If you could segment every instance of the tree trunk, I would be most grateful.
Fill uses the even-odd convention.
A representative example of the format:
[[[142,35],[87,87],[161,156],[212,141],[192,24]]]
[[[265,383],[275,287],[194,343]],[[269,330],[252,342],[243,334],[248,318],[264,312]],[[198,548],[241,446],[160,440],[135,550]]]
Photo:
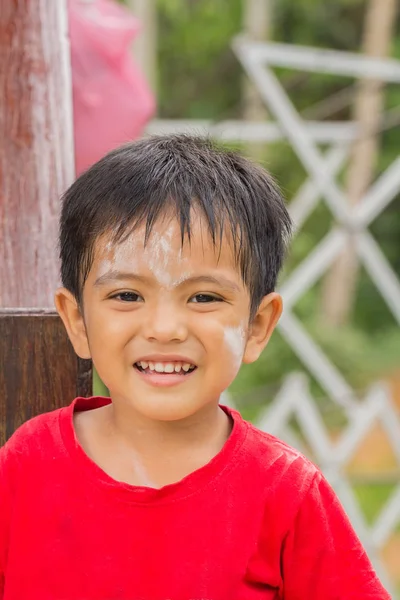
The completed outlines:
[[[373,180],[379,146],[379,137],[378,133],[384,109],[384,83],[374,80],[361,80],[356,93],[354,105],[354,119],[359,125],[360,137],[354,144],[351,155],[346,188],[349,203],[353,206],[361,200]],[[354,302],[356,291],[359,263],[353,239],[349,235],[349,241],[345,249],[325,278],[322,293],[322,320],[332,326],[339,326],[348,322]],[[388,56],[397,9],[397,0],[370,0],[367,11],[364,28],[363,51],[367,56],[383,58]]]
[[[252,41],[265,41],[269,38],[270,24],[270,13],[271,11],[270,0],[243,0],[243,27],[245,35]],[[265,105],[256,86],[246,75],[243,80],[243,120],[257,122],[264,121],[269,117]],[[265,157],[265,144],[252,142],[246,144],[245,152],[254,159],[262,161]]]

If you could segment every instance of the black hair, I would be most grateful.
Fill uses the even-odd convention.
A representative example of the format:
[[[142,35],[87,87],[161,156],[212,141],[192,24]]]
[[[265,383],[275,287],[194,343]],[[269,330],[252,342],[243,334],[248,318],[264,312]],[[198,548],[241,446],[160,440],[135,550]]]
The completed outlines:
[[[190,241],[191,208],[199,208],[208,226],[214,245],[220,243],[227,226],[231,231],[237,263],[251,298],[251,315],[255,313],[263,297],[275,289],[278,274],[281,267],[291,230],[291,221],[278,188],[271,176],[261,167],[233,151],[229,151],[207,138],[183,135],[166,135],[149,137],[123,146],[109,153],[80,176],[63,195],[60,223],[61,282],[81,304],[83,287],[92,265],[96,240],[104,234],[111,234],[115,243],[120,242],[133,232],[138,225],[145,223],[147,240],[157,219],[165,214],[166,210],[172,208],[180,222],[182,242],[187,235]]]

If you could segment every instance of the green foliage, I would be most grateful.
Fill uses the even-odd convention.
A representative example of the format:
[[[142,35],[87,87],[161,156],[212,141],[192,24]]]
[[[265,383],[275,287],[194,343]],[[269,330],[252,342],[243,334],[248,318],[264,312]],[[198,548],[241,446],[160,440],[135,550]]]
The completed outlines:
[[[240,2],[236,0],[204,0],[200,1],[170,0],[158,0],[159,18],[159,109],[162,116],[168,118],[199,118],[214,119],[227,118],[233,114],[240,100],[240,68],[230,48],[230,40],[240,27]]]
[[[372,525],[382,509],[383,504],[389,499],[395,488],[395,484],[382,484],[358,484],[354,486],[354,491],[357,499],[362,509],[368,523]]]

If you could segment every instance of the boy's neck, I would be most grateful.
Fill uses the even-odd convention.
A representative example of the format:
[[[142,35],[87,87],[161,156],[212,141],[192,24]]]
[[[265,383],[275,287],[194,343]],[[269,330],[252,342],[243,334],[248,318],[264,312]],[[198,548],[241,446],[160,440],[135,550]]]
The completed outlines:
[[[170,421],[157,421],[145,418],[129,408],[111,403],[108,416],[110,429],[123,443],[139,452],[143,456],[159,456],[164,452],[170,455],[182,451],[203,447],[222,447],[229,436],[231,425],[230,419],[217,403],[211,403],[205,406],[199,411],[189,417],[182,420]]]
[[[81,414],[82,418],[79,425],[78,436],[84,448],[94,461],[114,478],[138,485],[147,485],[151,487],[160,487],[180,480],[187,475],[208,463],[222,448],[229,436],[232,428],[231,418],[215,403],[209,404],[190,417],[179,421],[156,421],[144,418],[129,407],[121,406],[119,402],[91,412],[93,416]],[[134,469],[135,473],[131,476],[132,465],[136,465]],[[115,473],[112,457],[115,457]]]

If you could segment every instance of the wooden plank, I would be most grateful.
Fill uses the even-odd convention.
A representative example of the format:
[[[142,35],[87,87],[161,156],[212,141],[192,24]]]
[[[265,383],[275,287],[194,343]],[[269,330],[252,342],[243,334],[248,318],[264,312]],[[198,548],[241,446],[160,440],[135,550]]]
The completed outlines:
[[[50,311],[26,310],[0,310],[0,354],[1,358],[0,379],[0,446],[25,421],[38,414],[56,409],[71,403],[75,396],[90,396],[92,383],[91,374],[91,362],[78,359],[68,339],[64,326],[56,313]]]

